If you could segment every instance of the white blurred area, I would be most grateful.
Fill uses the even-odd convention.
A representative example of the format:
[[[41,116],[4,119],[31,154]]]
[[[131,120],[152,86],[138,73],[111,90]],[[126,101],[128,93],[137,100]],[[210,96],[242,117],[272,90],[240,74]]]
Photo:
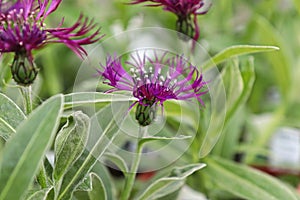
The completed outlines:
[[[194,190],[187,186],[184,186],[181,190],[179,196],[178,195],[178,200],[207,200],[205,196],[202,194]]]

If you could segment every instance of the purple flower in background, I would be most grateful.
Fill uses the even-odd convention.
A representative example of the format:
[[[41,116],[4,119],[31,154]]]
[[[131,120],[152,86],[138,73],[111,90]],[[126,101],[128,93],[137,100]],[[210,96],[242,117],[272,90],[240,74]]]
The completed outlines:
[[[195,98],[203,105],[205,105],[200,97],[208,92],[203,90],[206,83],[203,79],[203,75],[198,71],[196,67],[188,63],[180,56],[166,58],[168,53],[166,53],[159,57],[156,53],[153,59],[145,55],[141,58],[138,54],[135,56],[131,55],[131,61],[124,62],[128,65],[127,66],[123,65],[120,59],[109,56],[106,61],[106,65],[102,65],[98,72],[104,80],[103,82],[113,87],[109,92],[124,90],[132,92],[133,96],[139,100],[132,105],[137,104],[136,118],[141,126],[148,126],[153,120],[155,118],[156,108],[158,104],[162,106],[165,101],[170,99],[185,100]],[[130,72],[125,71],[126,67],[130,67]]]
[[[176,30],[183,34],[187,35],[197,41],[200,35],[199,27],[197,21],[197,15],[201,15],[206,14],[208,10],[203,10],[203,9],[205,5],[205,0],[133,0],[130,4],[135,4],[147,2],[152,2],[152,4],[148,4],[147,6],[154,6],[152,7],[162,6],[164,10],[171,12],[177,15],[178,18],[176,24]],[[190,38],[182,36],[182,39],[187,40]],[[193,20],[192,18],[193,15]]]
[[[54,12],[63,0],[19,0],[15,1],[0,1],[0,19],[1,23],[0,28],[0,54],[12,52],[16,54],[11,68],[14,80],[19,84],[24,85],[30,85],[34,80],[38,71],[34,64],[32,52],[34,50],[39,49],[49,43],[63,43],[82,58],[87,54],[82,45],[90,44],[96,42],[101,38],[99,29],[89,34],[96,26],[93,21],[90,21],[81,15],[75,24],[67,28],[62,27],[63,21],[55,28],[47,28],[44,22],[48,15]]]

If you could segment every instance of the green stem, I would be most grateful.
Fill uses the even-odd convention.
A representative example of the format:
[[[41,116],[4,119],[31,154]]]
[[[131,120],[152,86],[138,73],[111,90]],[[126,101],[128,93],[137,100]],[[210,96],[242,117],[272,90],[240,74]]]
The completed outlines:
[[[147,127],[140,127],[139,131],[139,135],[137,139],[137,146],[135,154],[135,156],[133,159],[130,172],[127,175],[125,179],[124,189],[121,194],[121,200],[128,200],[130,197],[131,192],[134,185],[136,175],[142,154],[143,144],[140,143],[141,139],[146,135],[147,131]]]
[[[32,86],[30,85],[28,86],[22,86],[20,89],[23,99],[24,109],[27,116],[31,113],[33,109],[32,104]],[[47,188],[47,178],[45,170],[43,163],[42,165],[39,172],[37,176],[37,180],[38,182],[42,188]]]
[[[32,111],[32,90],[31,85],[29,86],[21,87],[20,90],[23,97],[24,110],[25,110],[26,115],[29,115]]]

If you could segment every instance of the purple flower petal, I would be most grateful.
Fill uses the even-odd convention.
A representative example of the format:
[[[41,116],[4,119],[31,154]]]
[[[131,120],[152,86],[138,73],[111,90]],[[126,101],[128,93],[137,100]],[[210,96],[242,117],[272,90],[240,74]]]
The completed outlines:
[[[198,40],[200,34],[199,27],[197,21],[197,15],[203,15],[207,13],[208,9],[200,12],[201,8],[203,8],[205,4],[203,0],[133,0],[128,4],[150,3],[145,5],[155,7],[162,6],[164,11],[165,10],[171,12],[177,15],[178,19],[177,23],[178,23],[179,27],[177,27],[179,32],[181,32],[191,37],[196,41]],[[181,26],[182,27],[187,27],[185,26],[187,25],[189,26],[188,30],[182,30]],[[190,23],[191,16],[193,16],[193,19]],[[182,25],[183,24],[187,24],[185,25],[183,26]],[[192,35],[189,34],[194,34]]]
[[[120,59],[109,56],[108,57],[105,64],[100,64],[100,69],[97,70],[100,77],[103,77],[103,83],[113,87],[114,88],[108,91],[120,91],[122,90],[131,91],[134,97],[138,99],[139,104],[146,106],[147,102],[152,105],[158,103],[162,106],[164,101],[171,99],[185,100],[195,98],[203,105],[203,101],[200,97],[208,92],[204,90],[206,84],[203,80],[203,75],[197,70],[195,66],[189,64],[184,60],[182,56],[178,56],[167,58],[167,53],[166,52],[160,57],[154,52],[154,60],[145,54],[141,57],[138,53],[130,57],[131,61],[124,61],[125,65],[122,64]],[[128,69],[130,66],[130,74],[124,69]]]
[[[62,27],[63,21],[55,28],[50,28],[44,27],[43,23],[47,16],[55,11],[63,0],[17,0],[15,3],[11,2],[6,2],[0,1],[0,9],[1,13],[0,18],[1,22],[0,29],[0,53],[26,51],[28,55],[32,55],[31,51],[40,48],[49,43],[63,43],[77,54],[81,58],[87,54],[85,50],[82,46],[93,43],[101,39],[104,35],[100,35],[100,29],[93,31],[96,26],[93,20],[89,20],[81,15],[73,26],[65,28]]]

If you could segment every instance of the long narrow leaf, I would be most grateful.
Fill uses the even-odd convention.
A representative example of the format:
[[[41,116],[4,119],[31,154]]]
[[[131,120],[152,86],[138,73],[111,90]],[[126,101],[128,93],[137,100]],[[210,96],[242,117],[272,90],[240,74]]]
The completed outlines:
[[[204,171],[221,189],[228,191],[242,198],[248,199],[263,200],[281,200],[286,199],[293,200],[297,200],[297,198],[293,192],[285,185],[278,180],[270,176],[246,166],[235,163],[217,157],[215,158],[207,158],[206,160],[207,166]]]
[[[246,64],[241,67],[240,72],[242,83],[241,83],[243,87],[242,91],[239,95],[237,99],[236,98],[233,104],[230,108],[226,116],[226,120],[225,123],[231,118],[241,105],[243,105],[246,101],[250,95],[252,90],[255,79],[254,62],[253,58],[250,57]]]
[[[79,106],[85,104],[106,103],[117,101],[120,102],[125,101],[123,102],[133,101],[137,100],[133,97],[127,95],[115,94],[108,93],[94,92],[79,92],[77,93],[73,93],[65,95],[65,109],[71,108],[72,107]]]
[[[236,45],[238,46],[234,46],[227,48],[216,55],[214,56],[201,67],[205,70],[206,70],[212,67],[225,61],[230,58],[235,57],[233,56],[238,56],[252,53],[265,52],[277,50],[279,50],[279,48],[274,46],[265,46],[247,45]]]
[[[291,52],[290,48],[281,35],[279,31],[275,29],[271,23],[265,18],[262,16],[258,15],[253,18],[253,20],[257,31],[255,32],[260,40],[265,43],[276,45],[280,48],[280,51],[275,52],[266,55],[268,60],[270,64],[271,69],[279,88],[281,94],[282,102],[285,102],[289,100],[290,91],[292,82],[292,70],[291,72],[293,62],[291,56]]]
[[[55,135],[58,126],[60,113],[62,112],[62,95],[58,95],[51,98],[44,103],[30,115],[23,123],[18,126],[16,134],[7,142],[0,158],[0,192],[0,199],[3,200],[20,199],[24,194],[31,183],[44,157],[46,151],[49,147]]]

